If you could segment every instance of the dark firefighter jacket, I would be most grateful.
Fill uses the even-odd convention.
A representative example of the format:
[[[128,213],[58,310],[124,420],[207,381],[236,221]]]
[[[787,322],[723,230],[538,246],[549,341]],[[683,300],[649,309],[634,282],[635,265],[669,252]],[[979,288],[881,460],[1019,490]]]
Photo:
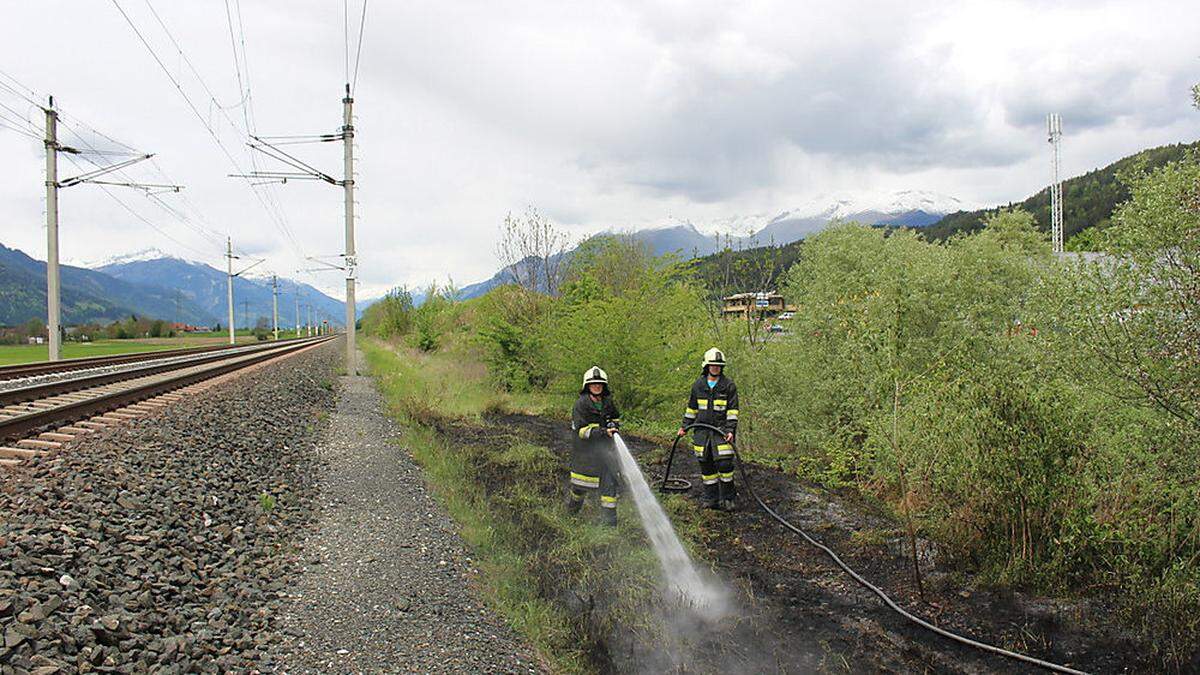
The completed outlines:
[[[599,478],[609,467],[612,440],[605,431],[609,422],[619,425],[620,416],[610,394],[606,390],[597,406],[586,392],[579,397],[572,411],[572,429],[574,433],[571,469],[573,483],[588,487],[598,487]]]
[[[692,384],[689,400],[683,419],[683,426],[698,423],[708,424],[723,430],[724,433],[735,433],[738,422],[739,404],[737,389],[733,380],[722,374],[714,387],[710,388],[707,381],[707,375],[703,374]],[[723,437],[708,429],[698,427],[693,430],[693,445],[701,448],[711,442],[717,450],[732,452]]]

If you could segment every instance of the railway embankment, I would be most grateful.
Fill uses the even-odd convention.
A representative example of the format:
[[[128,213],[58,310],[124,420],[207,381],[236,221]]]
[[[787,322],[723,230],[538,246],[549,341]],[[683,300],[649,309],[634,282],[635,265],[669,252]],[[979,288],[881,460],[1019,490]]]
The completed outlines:
[[[272,626],[299,569],[296,544],[311,519],[320,465],[315,453],[336,401],[335,384],[339,350],[328,345],[269,363],[150,413],[75,439],[6,473],[0,479],[0,673],[135,672],[239,671],[272,669],[271,647],[281,636]]]

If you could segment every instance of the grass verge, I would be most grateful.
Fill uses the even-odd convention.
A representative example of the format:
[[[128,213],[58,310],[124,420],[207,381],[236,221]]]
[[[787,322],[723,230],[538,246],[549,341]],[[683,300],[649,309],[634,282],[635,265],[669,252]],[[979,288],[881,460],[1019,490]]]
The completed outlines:
[[[566,458],[549,448],[531,443],[516,431],[483,424],[489,414],[514,409],[545,409],[546,402],[492,391],[468,359],[413,353],[373,340],[362,341],[368,367],[392,413],[406,428],[403,439],[457,524],[480,565],[483,590],[489,602],[541,652],[556,672],[586,673],[639,657],[640,645],[652,645],[664,630],[659,613],[651,610],[658,601],[658,564],[644,540],[631,504],[621,505],[622,523],[616,530],[594,524],[595,506],[589,503],[582,516],[569,516],[562,505]],[[680,500],[667,500],[684,540],[696,540],[703,516]]]

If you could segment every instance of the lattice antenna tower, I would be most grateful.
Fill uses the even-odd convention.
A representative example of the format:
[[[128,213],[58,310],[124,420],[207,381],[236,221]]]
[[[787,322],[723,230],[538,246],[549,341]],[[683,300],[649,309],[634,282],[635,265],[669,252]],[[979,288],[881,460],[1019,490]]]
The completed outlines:
[[[1062,184],[1060,176],[1062,127],[1060,114],[1052,113],[1047,116],[1047,125],[1048,141],[1051,145],[1051,156],[1052,182],[1050,186],[1050,192],[1051,202],[1050,206],[1052,246],[1055,253],[1062,253],[1064,249],[1064,232],[1063,227]]]

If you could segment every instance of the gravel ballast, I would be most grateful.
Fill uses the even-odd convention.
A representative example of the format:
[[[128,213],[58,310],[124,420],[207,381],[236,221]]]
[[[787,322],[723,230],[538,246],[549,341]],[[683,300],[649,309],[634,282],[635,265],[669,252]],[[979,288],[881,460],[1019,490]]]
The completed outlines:
[[[279,361],[215,386],[152,415],[74,441],[59,452],[0,475],[0,673],[109,672],[199,672],[273,670],[272,643],[280,638],[273,625],[299,565],[293,549],[310,520],[319,466],[312,451],[336,401],[332,376],[339,350],[328,345]]]
[[[292,600],[281,612],[285,640],[277,657],[281,668],[289,672],[544,672],[535,651],[521,640],[508,625],[480,600],[473,581],[477,571],[452,519],[427,490],[422,471],[400,444],[401,428],[384,414],[385,404],[367,377],[343,377],[338,407],[333,416],[327,439],[317,452],[325,465],[319,480],[321,515],[301,550],[305,570],[292,587]]]

